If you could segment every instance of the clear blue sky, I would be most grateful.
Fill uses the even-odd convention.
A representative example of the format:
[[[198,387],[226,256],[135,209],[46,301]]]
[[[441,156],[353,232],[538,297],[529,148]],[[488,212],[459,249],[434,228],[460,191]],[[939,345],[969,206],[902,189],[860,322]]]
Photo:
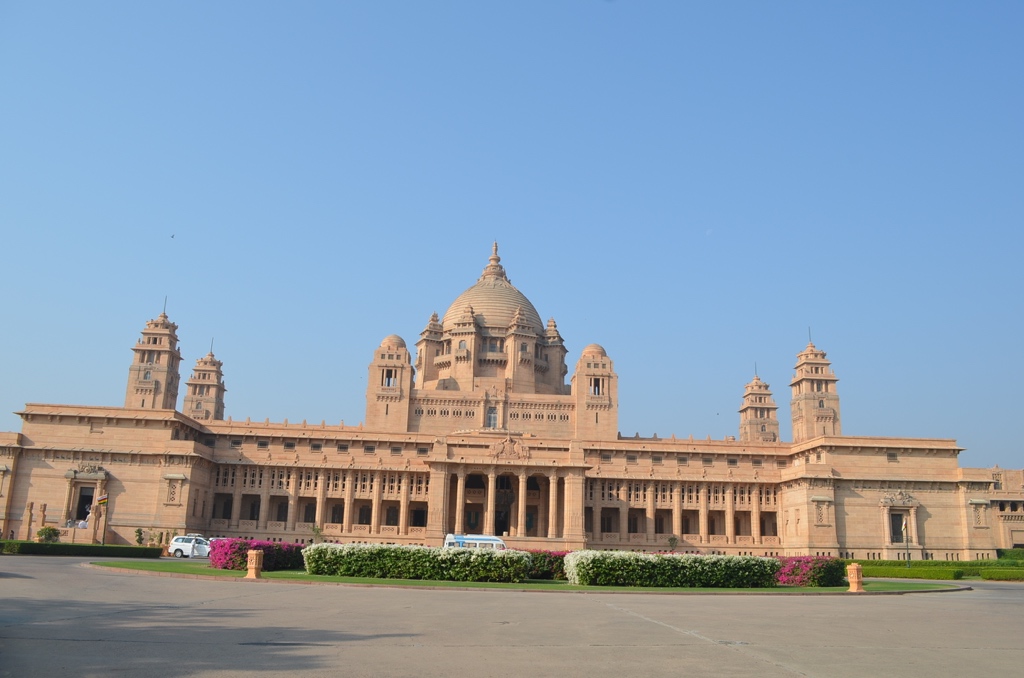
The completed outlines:
[[[789,379],[809,333],[834,362],[847,434],[957,438],[967,466],[1022,467],[1024,284],[1024,3],[1016,2],[578,2],[324,2],[0,3],[0,430],[19,430],[18,409],[26,402],[120,405],[138,331],[164,306],[180,328],[185,377],[211,344],[225,364],[230,417],[356,424],[363,419],[367,366],[380,339],[395,332],[413,344],[434,310],[440,313],[479,276],[495,239],[509,276],[545,318],[555,317],[574,363],[587,343],[605,345],[620,377],[620,428],[625,435],[736,435],[743,386],[757,370],[774,391],[788,440]]]

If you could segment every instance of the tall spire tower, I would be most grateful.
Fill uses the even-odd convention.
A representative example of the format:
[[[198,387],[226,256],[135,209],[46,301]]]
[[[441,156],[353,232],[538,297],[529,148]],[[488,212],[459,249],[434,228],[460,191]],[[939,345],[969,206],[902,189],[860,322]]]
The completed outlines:
[[[181,357],[177,344],[178,340],[176,333],[178,326],[170,321],[165,313],[161,313],[158,318],[147,322],[141,337],[133,348],[134,356],[129,372],[125,403],[125,408],[146,409],[175,409],[177,401],[179,381],[179,368]]]
[[[224,419],[224,395],[227,390],[223,380],[222,361],[216,359],[212,351],[205,356],[197,360],[191,377],[186,383],[186,389],[183,407],[183,413],[194,419],[203,421]]]
[[[795,367],[796,372],[791,382],[792,396],[791,403],[793,442],[800,442],[821,436],[841,436],[840,404],[836,386],[838,380],[831,368],[831,363],[826,358],[826,353],[816,348],[813,343],[809,343],[805,349],[797,355],[798,361]]]
[[[743,402],[739,411],[740,417],[740,440],[746,442],[779,442],[779,422],[777,418],[777,406],[773,398],[768,384],[763,381],[755,374],[753,380],[745,386]]]

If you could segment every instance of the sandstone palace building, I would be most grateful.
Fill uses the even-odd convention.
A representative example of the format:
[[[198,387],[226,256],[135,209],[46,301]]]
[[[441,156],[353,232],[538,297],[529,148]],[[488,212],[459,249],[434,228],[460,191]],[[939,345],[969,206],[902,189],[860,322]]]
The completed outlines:
[[[380,542],[440,545],[446,532],[504,535],[514,548],[676,550],[680,552],[769,555],[827,554],[865,559],[970,559],[995,557],[995,549],[1024,544],[1024,474],[1020,471],[960,468],[955,440],[843,436],[838,379],[825,352],[810,344],[797,354],[790,401],[793,441],[781,441],[777,405],[769,386],[755,375],[742,392],[738,435],[722,440],[620,436],[618,378],[612,357],[597,343],[571,355],[553,319],[544,322],[532,304],[508,279],[495,247],[479,279],[450,305],[443,317],[432,315],[412,348],[398,335],[387,336],[370,356],[365,422],[358,426],[225,419],[225,385],[222,363],[211,353],[197,360],[188,378],[181,382],[177,327],[164,313],[147,323],[132,350],[123,408],[27,403],[21,433],[0,433],[0,526],[5,537],[31,538],[43,524],[61,528],[64,540],[134,543],[137,528],[149,535],[193,532],[288,541]]]

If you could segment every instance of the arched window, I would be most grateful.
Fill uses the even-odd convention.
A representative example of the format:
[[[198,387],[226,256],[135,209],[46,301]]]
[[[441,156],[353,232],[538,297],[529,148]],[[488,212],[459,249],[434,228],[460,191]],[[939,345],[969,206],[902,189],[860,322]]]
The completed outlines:
[[[818,403],[818,407],[820,408],[824,408],[824,402],[823,400],[819,400]]]
[[[467,344],[465,340],[460,340],[458,346],[459,349],[462,350],[467,348]]]
[[[144,374],[144,380],[150,380],[151,378],[151,371],[145,371]]]

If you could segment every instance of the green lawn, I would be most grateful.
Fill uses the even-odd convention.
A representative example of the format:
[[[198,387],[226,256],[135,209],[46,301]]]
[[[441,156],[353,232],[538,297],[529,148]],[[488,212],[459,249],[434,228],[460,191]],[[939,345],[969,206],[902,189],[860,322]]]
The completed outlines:
[[[307,575],[303,570],[263,572],[263,579],[274,580],[391,586],[503,589],[538,591],[570,591],[656,593],[671,592],[702,593],[734,593],[739,592],[766,595],[845,592],[848,587],[780,587],[765,589],[675,588],[658,588],[573,586],[564,581],[534,580],[516,584],[383,579],[352,577],[318,576]],[[244,577],[245,572],[212,568],[206,560],[164,560],[108,561],[92,563],[98,566],[144,571],[240,578]],[[932,590],[957,587],[948,584],[917,582],[887,581],[866,581],[864,585],[867,592]]]

